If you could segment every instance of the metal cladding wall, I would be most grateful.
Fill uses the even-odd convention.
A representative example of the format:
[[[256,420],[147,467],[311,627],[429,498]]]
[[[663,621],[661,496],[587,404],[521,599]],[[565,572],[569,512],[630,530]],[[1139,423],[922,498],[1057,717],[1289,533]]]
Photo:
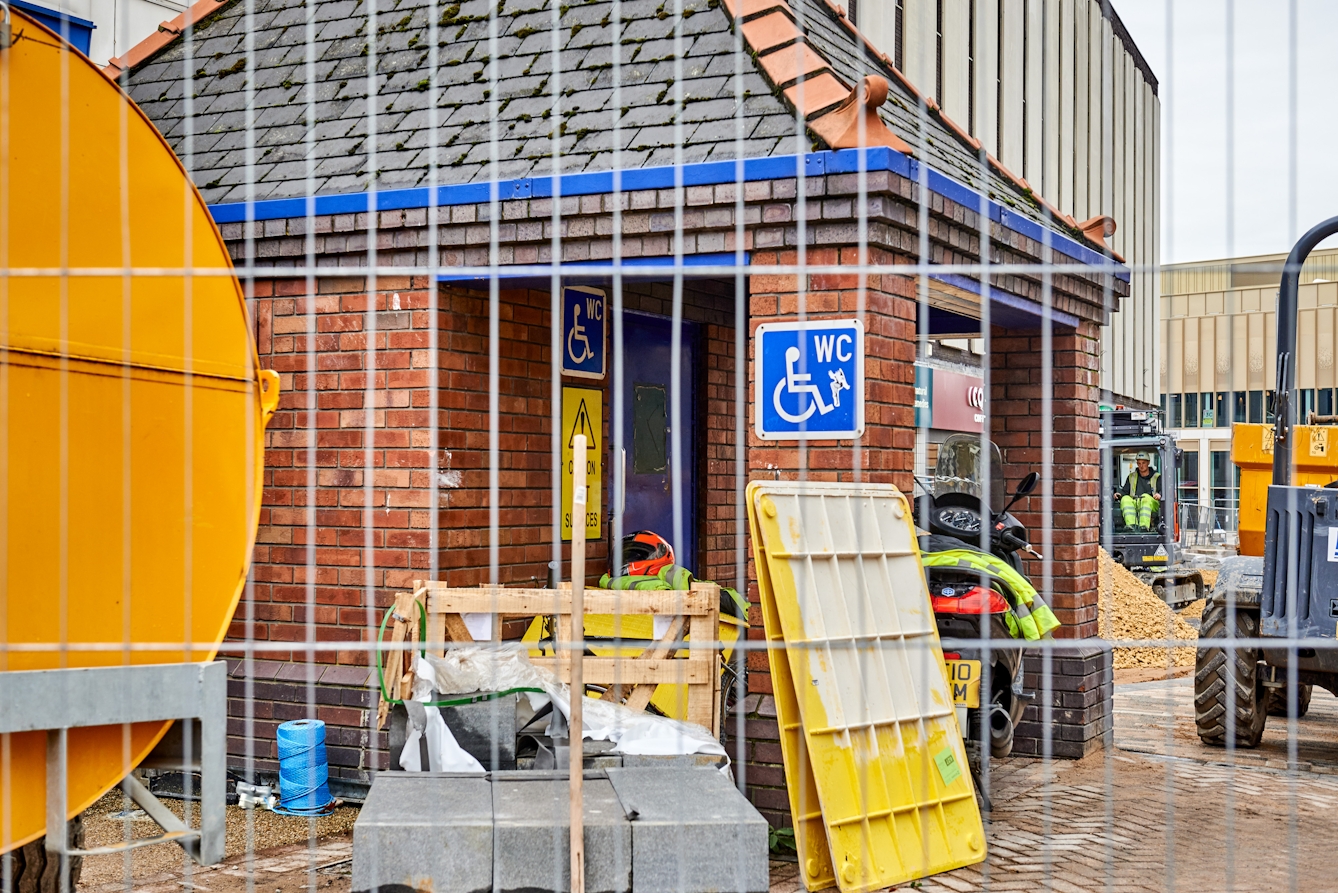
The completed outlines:
[[[1160,109],[1157,80],[1108,1],[1093,0],[904,0],[900,30],[891,3],[860,3],[855,24],[889,56],[904,59],[904,74],[994,156],[1063,212],[1080,221],[1108,214],[1118,226],[1109,244],[1133,269],[1132,294],[1112,306],[1111,322],[1102,329],[1101,388],[1114,398],[1151,404],[1158,402],[1158,270],[1160,229]]]

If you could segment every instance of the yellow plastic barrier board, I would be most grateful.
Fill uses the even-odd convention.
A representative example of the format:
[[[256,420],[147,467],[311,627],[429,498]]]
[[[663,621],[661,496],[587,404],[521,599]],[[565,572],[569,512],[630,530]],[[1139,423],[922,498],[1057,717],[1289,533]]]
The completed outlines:
[[[892,485],[806,482],[754,482],[748,486],[747,499],[766,635],[773,648],[769,651],[787,778],[804,883],[812,891],[836,883],[844,893],[864,893],[984,860],[985,838],[948,685],[908,503]]]

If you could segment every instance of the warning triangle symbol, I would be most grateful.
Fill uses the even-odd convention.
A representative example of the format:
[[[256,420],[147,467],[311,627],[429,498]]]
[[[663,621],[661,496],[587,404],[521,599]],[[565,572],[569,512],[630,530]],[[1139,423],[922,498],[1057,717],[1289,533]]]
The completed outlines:
[[[594,451],[598,450],[596,435],[586,407],[585,399],[582,398],[573,423],[573,427],[568,439],[567,448],[573,448],[575,435],[584,434],[587,439],[587,450]]]

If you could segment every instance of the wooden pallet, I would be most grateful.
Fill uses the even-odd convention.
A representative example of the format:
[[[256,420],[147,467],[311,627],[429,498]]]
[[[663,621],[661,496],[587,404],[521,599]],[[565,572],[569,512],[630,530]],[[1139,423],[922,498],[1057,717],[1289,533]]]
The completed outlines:
[[[621,701],[631,708],[644,711],[659,684],[674,684],[686,686],[685,719],[708,728],[718,737],[720,726],[719,586],[708,582],[694,582],[689,591],[585,590],[584,608],[587,615],[658,615],[672,617],[667,633],[636,657],[583,657],[582,666],[584,683],[607,688],[603,699]],[[565,683],[571,682],[571,648],[561,646],[572,641],[572,599],[569,583],[558,589],[453,588],[436,581],[414,581],[414,592],[397,597],[392,642],[406,642],[416,633],[418,622],[414,601],[425,606],[427,617],[427,650],[442,657],[447,642],[473,642],[463,619],[464,614],[492,614],[493,641],[497,641],[504,621],[553,615],[558,646],[556,657],[530,658],[535,665],[551,670]],[[393,654],[387,662],[386,682],[392,694],[411,687],[411,662],[396,662]],[[400,629],[412,625],[414,632]]]

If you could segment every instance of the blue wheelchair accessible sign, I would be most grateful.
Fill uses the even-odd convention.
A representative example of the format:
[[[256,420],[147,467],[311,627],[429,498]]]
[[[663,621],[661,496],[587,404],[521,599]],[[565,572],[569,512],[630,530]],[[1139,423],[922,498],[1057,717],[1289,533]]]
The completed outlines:
[[[563,375],[592,379],[604,379],[606,370],[606,342],[605,335],[606,305],[605,292],[595,289],[576,287],[565,287],[562,293],[562,322],[561,371]]]
[[[859,320],[816,320],[809,322],[771,323],[760,325],[756,332],[757,373],[755,399],[755,428],[758,438],[771,440],[850,439],[860,436],[864,429],[864,330]]]

